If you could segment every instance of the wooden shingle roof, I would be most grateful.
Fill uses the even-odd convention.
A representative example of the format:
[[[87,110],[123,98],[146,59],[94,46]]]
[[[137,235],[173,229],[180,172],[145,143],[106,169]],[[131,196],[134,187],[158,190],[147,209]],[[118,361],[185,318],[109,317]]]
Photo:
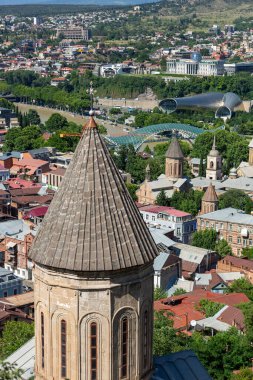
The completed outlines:
[[[118,170],[115,165],[105,144],[99,133],[93,116],[83,129],[83,134],[77,147],[75,153],[62,181],[60,187],[51,204],[29,254],[30,258],[36,263],[50,267],[76,271],[114,271],[151,263],[158,254],[156,246],[141,215],[129,194]]]

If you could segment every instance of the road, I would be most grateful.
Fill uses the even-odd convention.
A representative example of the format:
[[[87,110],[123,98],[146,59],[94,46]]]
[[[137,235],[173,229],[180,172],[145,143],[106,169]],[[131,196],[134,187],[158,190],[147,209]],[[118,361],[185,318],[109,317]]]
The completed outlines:
[[[27,104],[19,103],[15,103],[16,107],[17,105],[21,113],[26,113],[30,110],[28,109],[33,109],[37,111],[41,119],[42,124],[43,122],[44,124],[53,113],[58,113],[67,118],[68,121],[76,122],[74,123],[79,124],[84,125],[87,120],[87,117],[84,117],[80,115],[74,115],[73,113],[50,108]],[[97,119],[98,124],[101,124],[105,126],[107,130],[108,135],[113,136],[125,135],[128,133],[122,130],[126,127],[123,125],[111,125],[107,120],[103,120]]]
[[[127,107],[135,108],[139,108],[143,110],[151,110],[157,106],[158,106],[158,102],[157,100],[149,99],[138,98],[138,100],[136,99],[111,99],[113,98],[107,99],[103,98],[99,98],[97,104],[103,107],[110,108],[112,108],[116,106]]]

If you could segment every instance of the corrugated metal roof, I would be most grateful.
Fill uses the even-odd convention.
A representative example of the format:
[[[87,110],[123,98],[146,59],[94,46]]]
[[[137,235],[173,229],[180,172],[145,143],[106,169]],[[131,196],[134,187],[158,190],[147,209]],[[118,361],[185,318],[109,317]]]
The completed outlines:
[[[203,219],[208,219],[216,221],[228,222],[233,223],[240,224],[253,225],[253,216],[249,214],[245,214],[243,211],[235,209],[235,208],[231,207],[219,210],[209,213],[198,216],[198,218]]]
[[[208,373],[199,360],[194,352],[190,350],[185,350],[187,351],[182,351],[165,356],[155,358],[154,361],[155,370],[151,380],[212,380]]]
[[[155,271],[160,271],[162,269],[170,254],[165,252],[162,252],[155,258],[153,266]]]
[[[17,368],[17,369],[21,369],[23,371],[22,378],[23,380],[27,380],[34,376],[35,353],[35,337],[34,337],[26,343],[17,350],[5,360],[7,362],[11,364],[15,364]]]

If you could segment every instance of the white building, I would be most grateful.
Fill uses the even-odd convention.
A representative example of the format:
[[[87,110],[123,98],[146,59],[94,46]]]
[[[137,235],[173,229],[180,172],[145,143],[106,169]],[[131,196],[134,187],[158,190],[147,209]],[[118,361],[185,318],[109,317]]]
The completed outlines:
[[[151,227],[161,228],[166,229],[170,232],[174,232],[174,236],[180,241],[186,244],[188,243],[191,235],[196,229],[196,221],[191,214],[178,210],[172,207],[160,206],[148,205],[150,206],[144,206],[139,209],[146,223]]]
[[[211,76],[223,75],[224,71],[224,61],[220,60],[202,60],[199,62],[195,60],[189,59],[178,59],[172,58],[167,61],[167,73],[172,74],[190,75]]]

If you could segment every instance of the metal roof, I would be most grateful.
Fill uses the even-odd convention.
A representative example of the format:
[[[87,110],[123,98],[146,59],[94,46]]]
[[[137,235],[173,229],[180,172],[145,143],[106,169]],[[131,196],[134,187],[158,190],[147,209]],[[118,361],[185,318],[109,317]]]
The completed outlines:
[[[227,222],[239,224],[252,225],[253,227],[253,216],[249,214],[245,214],[243,211],[235,209],[235,208],[231,207],[227,208],[208,213],[200,215],[196,218],[204,219],[208,219],[216,221]]]
[[[153,266],[154,267],[154,271],[160,271],[162,269],[170,254],[166,252],[162,252],[155,258]]]
[[[28,380],[34,376],[35,354],[35,337],[34,337],[26,343],[17,350],[4,361],[11,364],[15,364],[17,369],[21,369],[23,372],[22,376],[22,380]]]
[[[137,151],[141,145],[153,135],[156,135],[164,132],[171,131],[171,132],[178,131],[184,135],[193,138],[202,133],[206,132],[204,129],[198,128],[188,124],[174,123],[166,123],[160,124],[152,125],[137,129],[134,132],[127,135],[114,137],[107,135],[103,137],[110,143],[116,146],[126,145],[133,144]]]
[[[174,353],[166,356],[158,357],[154,357],[154,364],[155,370],[151,380],[212,380],[204,367],[199,360],[194,352],[190,350],[187,350]]]

